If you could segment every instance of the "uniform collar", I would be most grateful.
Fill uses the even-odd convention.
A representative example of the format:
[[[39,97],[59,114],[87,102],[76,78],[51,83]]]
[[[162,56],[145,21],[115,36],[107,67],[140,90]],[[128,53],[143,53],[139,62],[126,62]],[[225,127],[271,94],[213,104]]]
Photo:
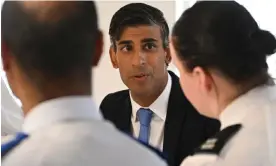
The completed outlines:
[[[86,119],[90,119],[101,120],[102,116],[93,101],[91,96],[71,96],[69,97],[64,97],[53,99],[46,101],[45,101],[34,107],[26,117],[24,121],[23,127],[23,131],[27,133],[42,129],[43,128],[52,124],[67,120]]]
[[[254,110],[254,107],[258,106],[262,101],[266,99],[267,91],[269,87],[270,86],[264,85],[255,88],[240,96],[230,103],[224,110],[220,115],[219,120],[220,118],[221,125],[221,129],[223,129],[229,126],[236,124],[241,123],[246,115],[251,112],[250,111],[250,110]]]
[[[139,105],[139,104],[134,101],[130,92],[130,97],[132,108],[132,117],[136,122],[137,118],[136,115],[138,110],[141,108],[147,108],[154,112],[155,116],[156,115],[164,121],[165,121],[167,113],[167,110],[169,98],[171,90],[172,84],[172,79],[170,75],[168,73],[168,81],[163,91],[157,99],[148,107],[143,107]]]

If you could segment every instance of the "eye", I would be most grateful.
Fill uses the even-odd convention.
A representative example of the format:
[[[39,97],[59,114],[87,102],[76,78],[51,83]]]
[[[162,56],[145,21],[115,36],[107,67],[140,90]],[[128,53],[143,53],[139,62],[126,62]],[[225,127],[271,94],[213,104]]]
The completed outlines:
[[[132,50],[132,46],[130,45],[127,45],[123,46],[120,50],[124,52],[128,52]]]
[[[156,45],[153,43],[147,43],[142,47],[146,50],[152,50],[156,48]]]

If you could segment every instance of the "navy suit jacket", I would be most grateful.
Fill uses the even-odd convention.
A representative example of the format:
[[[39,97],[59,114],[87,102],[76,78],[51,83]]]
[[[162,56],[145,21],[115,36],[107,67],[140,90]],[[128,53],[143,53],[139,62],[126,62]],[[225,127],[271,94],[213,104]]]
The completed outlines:
[[[201,145],[206,139],[212,136],[219,131],[220,127],[220,122],[216,120],[208,118],[199,114],[185,96],[181,88],[179,83],[179,79],[174,73],[169,71],[172,79],[172,85],[168,104],[167,113],[164,129],[164,140],[163,149],[164,153],[168,156],[168,161],[169,165],[174,166],[179,166],[183,159],[194,152],[194,149]],[[114,123],[117,128],[123,132],[132,133],[132,127],[131,120],[132,108],[129,93],[129,89],[109,94],[104,98],[100,106],[100,108],[104,117]]]

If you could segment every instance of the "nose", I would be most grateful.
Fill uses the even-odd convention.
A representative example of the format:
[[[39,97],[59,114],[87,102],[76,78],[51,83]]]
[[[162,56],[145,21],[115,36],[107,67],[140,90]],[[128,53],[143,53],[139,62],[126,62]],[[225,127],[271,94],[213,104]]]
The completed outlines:
[[[146,64],[146,54],[144,52],[138,51],[134,54],[134,55],[132,59],[132,65],[135,66],[141,66]]]

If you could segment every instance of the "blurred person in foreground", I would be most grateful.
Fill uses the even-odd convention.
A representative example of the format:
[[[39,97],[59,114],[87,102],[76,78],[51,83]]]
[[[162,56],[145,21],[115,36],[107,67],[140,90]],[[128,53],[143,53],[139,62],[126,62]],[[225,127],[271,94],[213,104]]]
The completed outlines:
[[[159,9],[143,3],[131,3],[120,8],[113,16],[110,25],[109,33],[112,44],[110,48],[110,57],[114,68],[119,70],[122,81],[129,89],[124,90],[108,94],[103,100],[100,107],[104,117],[114,123],[117,128],[132,135],[140,140],[153,146],[163,151],[168,158],[168,163],[173,166],[179,165],[184,158],[193,152],[193,149],[201,144],[209,137],[215,134],[219,129],[220,125],[218,121],[213,119],[208,118],[199,114],[185,96],[182,91],[179,82],[179,78],[172,72],[167,69],[171,61],[171,57],[168,40],[169,40],[169,29],[163,14]]]
[[[101,166],[113,165],[128,166],[132,165],[139,166],[145,165],[149,166],[166,165],[161,159],[127,136],[121,133],[110,123],[104,121],[92,99],[91,88],[91,68],[97,65],[102,54],[103,42],[102,34],[98,28],[96,8],[93,1],[82,2],[78,1],[5,1],[2,10],[2,57],[3,67],[7,75],[8,81],[14,94],[21,100],[25,118],[22,133],[18,133],[15,138],[1,146],[2,160],[3,166],[84,166],[96,165]]]
[[[187,97],[200,113],[209,117],[221,120],[221,131],[213,137],[209,139],[190,156],[183,161],[182,166],[275,166],[276,162],[276,132],[275,128],[276,110],[276,89],[275,85],[271,84],[271,79],[268,73],[268,66],[266,62],[266,57],[276,52],[276,41],[274,36],[270,32],[260,29],[256,22],[245,8],[234,1],[200,1],[184,12],[173,28],[172,37],[172,52],[173,58],[180,72],[180,82],[183,90]]]

